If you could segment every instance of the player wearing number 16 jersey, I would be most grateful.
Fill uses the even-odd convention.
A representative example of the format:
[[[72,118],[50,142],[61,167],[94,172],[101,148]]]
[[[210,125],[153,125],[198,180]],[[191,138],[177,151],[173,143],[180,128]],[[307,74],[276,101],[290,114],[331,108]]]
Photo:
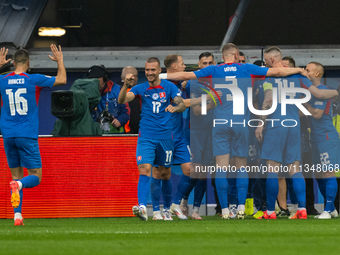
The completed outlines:
[[[14,225],[23,225],[23,220],[21,212],[23,188],[32,188],[36,186],[40,183],[42,174],[42,166],[38,143],[38,105],[40,92],[42,88],[66,84],[66,73],[63,61],[63,57],[60,45],[58,49],[55,45],[51,45],[53,56],[48,56],[58,64],[58,72],[56,77],[45,76],[38,74],[26,74],[29,67],[29,55],[27,51],[23,49],[17,51],[14,56],[14,60],[15,72],[0,76],[0,84],[2,100],[1,105],[1,128],[7,160],[12,174],[13,181],[10,182],[11,194],[11,202],[15,212],[14,219]],[[28,172],[28,176],[24,177],[23,167],[27,168]]]
[[[133,100],[135,96],[140,95],[142,99],[141,119],[136,154],[137,163],[140,175],[138,185],[138,199],[139,205],[132,208],[135,215],[144,221],[148,220],[146,211],[147,199],[150,187],[149,182],[152,165],[159,165],[160,169],[161,175],[166,176],[170,179],[174,143],[172,139],[173,137],[172,133],[173,127],[171,120],[171,112],[183,112],[186,108],[176,86],[171,82],[159,79],[159,75],[161,71],[160,63],[158,59],[153,57],[148,59],[145,65],[145,75],[149,81],[135,86],[127,93],[127,87],[133,82],[134,78],[132,74],[128,74],[125,78],[124,86],[122,88],[119,95],[118,102],[122,104]],[[166,220],[172,220],[169,208],[162,213]],[[175,107],[171,106],[171,98],[178,105]],[[162,195],[171,200],[171,193]]]

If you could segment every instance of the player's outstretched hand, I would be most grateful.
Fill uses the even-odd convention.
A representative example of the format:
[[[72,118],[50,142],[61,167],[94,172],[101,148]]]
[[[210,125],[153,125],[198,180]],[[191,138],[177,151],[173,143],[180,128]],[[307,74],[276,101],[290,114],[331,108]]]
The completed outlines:
[[[173,113],[177,110],[176,109],[174,106],[170,105],[168,105],[165,110],[167,112]]]
[[[49,58],[53,61],[58,62],[63,61],[63,55],[60,44],[59,46],[59,50],[56,45],[52,44],[50,46],[53,56],[49,55]]]
[[[4,49],[6,48],[4,47],[0,49],[0,67],[6,64],[11,61],[11,59],[7,59],[6,61],[6,58],[8,53],[8,49]]]
[[[134,74],[129,73],[129,75],[128,73],[125,77],[124,83],[125,84],[123,85],[128,87],[132,85],[134,80],[135,80],[135,78]]]
[[[263,128],[263,126],[258,126],[255,132],[255,136],[259,142],[261,142],[263,138],[262,134]]]

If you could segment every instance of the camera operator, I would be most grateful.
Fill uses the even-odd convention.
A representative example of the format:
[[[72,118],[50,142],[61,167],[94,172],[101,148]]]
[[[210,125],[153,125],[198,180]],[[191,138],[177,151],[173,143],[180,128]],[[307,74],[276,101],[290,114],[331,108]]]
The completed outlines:
[[[120,86],[114,83],[110,80],[110,74],[103,65],[93,65],[88,71],[86,76],[89,78],[99,78],[99,88],[101,96],[101,100],[95,110],[91,113],[94,120],[100,123],[100,128],[106,133],[125,133],[124,126],[129,120],[129,108],[127,104],[118,104],[118,96],[120,92]]]

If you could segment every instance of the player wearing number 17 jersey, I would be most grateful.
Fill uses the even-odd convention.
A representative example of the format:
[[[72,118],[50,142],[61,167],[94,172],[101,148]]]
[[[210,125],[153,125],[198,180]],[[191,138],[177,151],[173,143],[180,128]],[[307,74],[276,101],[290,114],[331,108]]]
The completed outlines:
[[[27,51],[23,49],[18,50],[14,56],[14,60],[15,72],[0,76],[0,84],[2,100],[1,105],[1,130],[7,159],[12,175],[13,181],[10,182],[11,194],[11,202],[15,212],[14,219],[14,225],[23,225],[23,218],[21,212],[23,192],[23,188],[32,188],[36,186],[40,183],[42,174],[42,166],[38,143],[38,105],[40,92],[42,88],[66,84],[66,73],[63,61],[63,56],[59,45],[59,50],[55,45],[51,45],[53,56],[48,56],[58,64],[58,72],[56,77],[45,76],[38,74],[26,74],[29,67],[29,55]],[[24,177],[23,167],[27,168],[28,172],[28,176]]]
[[[171,112],[183,112],[186,108],[176,86],[171,82],[159,79],[159,75],[161,71],[160,63],[158,59],[153,57],[148,59],[145,65],[145,74],[148,81],[144,83],[134,86],[127,94],[127,87],[132,83],[134,78],[132,74],[128,74],[125,78],[124,86],[122,88],[119,95],[118,102],[122,104],[133,100],[135,96],[140,95],[142,99],[141,119],[136,154],[137,163],[140,175],[138,185],[138,199],[139,205],[132,208],[135,215],[144,221],[148,220],[146,211],[147,199],[150,187],[149,182],[152,165],[159,165],[161,174],[170,178],[174,143],[172,139],[173,137],[172,133],[173,127],[171,120]],[[171,221],[170,209],[163,211],[164,218]],[[171,106],[171,98],[178,105],[175,107]],[[171,194],[163,194],[163,195],[171,200]]]

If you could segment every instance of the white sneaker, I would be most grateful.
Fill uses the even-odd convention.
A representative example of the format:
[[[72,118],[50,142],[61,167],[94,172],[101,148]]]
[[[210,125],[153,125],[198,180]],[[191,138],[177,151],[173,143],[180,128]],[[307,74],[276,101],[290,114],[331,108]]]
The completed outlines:
[[[163,218],[160,211],[157,211],[153,212],[153,220],[163,220]]]
[[[167,221],[172,221],[173,219],[171,216],[170,210],[168,209],[163,209],[163,219]]]
[[[170,212],[174,214],[176,214],[176,215],[179,219],[183,219],[184,220],[188,219],[183,213],[180,208],[179,205],[177,205],[173,203],[170,208]]]
[[[331,214],[329,212],[325,211],[323,211],[318,217],[318,219],[331,219]]]
[[[148,219],[146,211],[146,207],[144,206],[133,206],[132,208],[133,214],[141,219],[141,220],[145,221],[149,220]]]
[[[189,210],[188,205],[183,205],[182,202],[179,206],[180,209],[185,216],[188,217],[188,214]]]
[[[240,210],[241,211],[237,211],[236,218],[239,219],[244,219],[245,215],[244,211]]]
[[[336,209],[330,213],[332,218],[337,218],[338,217],[338,213]]]
[[[297,212],[297,210],[291,210],[290,213],[289,219],[290,219],[295,216],[295,215]],[[315,216],[317,217],[313,217],[316,218],[320,215]]]
[[[237,205],[235,204],[230,204],[229,207],[230,214],[230,218],[233,219],[236,217],[237,211]]]
[[[192,219],[201,220],[202,220],[202,219],[198,212],[196,211],[195,210],[191,216]]]

